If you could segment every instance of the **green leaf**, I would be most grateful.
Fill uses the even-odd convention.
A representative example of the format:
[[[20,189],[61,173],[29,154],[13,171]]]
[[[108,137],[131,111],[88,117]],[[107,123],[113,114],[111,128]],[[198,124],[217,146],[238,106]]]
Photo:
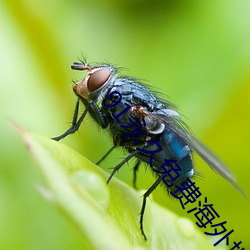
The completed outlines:
[[[74,150],[58,142],[33,134],[24,131],[19,128],[25,143],[30,153],[38,164],[37,165],[43,174],[46,187],[40,185],[39,190],[47,200],[53,204],[81,233],[85,244],[82,249],[121,250],[138,249],[169,249],[173,250],[182,249],[214,249],[213,243],[217,240],[213,237],[207,237],[201,232],[197,226],[188,219],[179,217],[172,212],[158,205],[148,198],[144,220],[144,227],[148,240],[145,242],[139,229],[139,213],[141,208],[143,191],[138,192],[115,178],[112,179],[109,185],[106,185],[108,174],[85,158]],[[215,249],[223,249],[219,247]]]

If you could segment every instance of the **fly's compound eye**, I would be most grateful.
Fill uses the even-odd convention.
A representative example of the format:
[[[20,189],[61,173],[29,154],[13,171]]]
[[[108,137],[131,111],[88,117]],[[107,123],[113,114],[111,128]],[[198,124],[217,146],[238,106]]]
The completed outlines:
[[[108,79],[110,76],[111,72],[107,69],[103,68],[104,69],[100,69],[90,74],[87,84],[88,89],[91,93],[92,92],[96,90],[102,86]]]

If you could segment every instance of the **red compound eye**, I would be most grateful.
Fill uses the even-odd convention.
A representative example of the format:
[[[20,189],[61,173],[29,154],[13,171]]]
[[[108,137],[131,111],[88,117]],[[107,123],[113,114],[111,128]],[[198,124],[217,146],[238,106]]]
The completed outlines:
[[[99,88],[107,81],[110,76],[111,72],[107,69],[103,68],[103,69],[98,70],[93,73],[90,75],[88,80],[87,85],[89,91],[92,92],[98,89]]]

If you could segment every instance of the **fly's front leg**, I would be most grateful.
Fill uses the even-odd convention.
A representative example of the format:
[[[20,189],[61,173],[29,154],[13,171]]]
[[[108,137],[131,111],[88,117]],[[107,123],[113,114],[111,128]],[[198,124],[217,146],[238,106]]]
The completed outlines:
[[[52,138],[54,140],[58,141],[62,139],[70,134],[71,134],[77,131],[79,128],[82,122],[88,111],[89,107],[89,105],[86,106],[86,108],[82,114],[78,121],[77,122],[78,117],[79,107],[79,98],[76,103],[71,127],[64,133],[62,135]]]
[[[91,115],[100,126],[104,129],[108,126],[108,123],[107,118],[104,112],[102,112],[98,105],[97,104],[97,103],[92,100],[90,100],[89,103],[90,107],[89,112]]]
[[[88,112],[92,115],[95,120],[100,124],[102,128],[106,128],[108,124],[107,121],[105,114],[103,113],[95,102],[91,100],[87,105],[86,108],[82,114],[78,121],[76,120],[78,119],[79,107],[80,100],[78,98],[75,108],[72,123],[71,127],[64,133],[61,135],[57,137],[51,138],[54,140],[58,141],[72,133],[76,132],[79,128],[81,124],[87,113]]]

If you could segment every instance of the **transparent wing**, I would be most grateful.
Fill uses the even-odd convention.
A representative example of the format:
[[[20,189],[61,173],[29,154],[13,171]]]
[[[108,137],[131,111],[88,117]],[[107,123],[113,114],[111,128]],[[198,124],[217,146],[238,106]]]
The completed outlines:
[[[248,199],[247,195],[243,191],[236,183],[236,178],[226,165],[209,149],[201,142],[191,134],[183,122],[181,121],[179,116],[175,115],[169,115],[172,114],[168,111],[162,110],[161,112],[155,112],[150,114],[153,120],[163,123],[167,127],[174,131],[178,136],[190,146],[213,170],[224,178],[236,188],[240,192]]]

